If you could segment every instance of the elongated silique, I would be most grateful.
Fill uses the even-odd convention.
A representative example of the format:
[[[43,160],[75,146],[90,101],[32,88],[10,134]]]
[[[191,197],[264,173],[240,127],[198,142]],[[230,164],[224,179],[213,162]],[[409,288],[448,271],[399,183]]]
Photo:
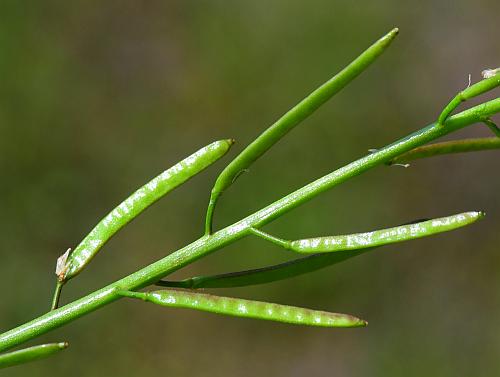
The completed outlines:
[[[405,225],[369,232],[335,236],[321,237],[291,241],[289,244],[289,249],[299,253],[310,253],[333,252],[348,250],[355,250],[390,244],[425,237],[459,228],[470,224],[482,218],[485,213],[473,211],[416,223]]]
[[[174,290],[162,290],[145,293],[126,291],[118,293],[125,296],[140,299],[160,305],[169,307],[186,308],[233,316],[260,319],[302,325],[328,327],[355,327],[366,326],[367,322],[350,315],[334,313],[278,304],[235,298],[217,296],[206,294]]]
[[[399,29],[395,28],[377,41],[341,71],[310,94],[273,124],[244,149],[222,172],[217,179],[211,193],[206,219],[206,234],[210,234],[212,230],[212,222],[213,212],[217,201],[222,192],[232,184],[238,175],[244,171],[255,161],[298,124],[309,116],[333,96],[346,86],[362,72],[381,55],[394,39],[398,33]]]
[[[238,287],[268,283],[290,278],[317,270],[332,265],[372,250],[378,247],[392,243],[405,241],[456,229],[470,224],[482,218],[485,214],[481,212],[466,212],[461,214],[403,225],[396,227],[370,232],[339,236],[317,238],[293,241],[286,241],[272,237],[272,241],[290,250],[306,254],[313,253],[313,255],[266,267],[223,274],[193,277],[179,281],[159,281],[155,285],[169,287],[177,287],[193,289],[202,288],[215,288]]]
[[[196,152],[162,173],[137,190],[121,203],[99,222],[92,230],[69,255],[63,266],[59,266],[60,270],[58,277],[60,281],[66,281],[78,274],[90,261],[108,240],[117,232],[146,209],[166,194],[185,182],[223,156],[234,142],[230,140],[220,140],[200,149]]]
[[[68,347],[68,343],[64,342],[60,342],[58,343],[52,343],[34,346],[0,355],[0,369],[25,363],[33,361],[50,356]]]

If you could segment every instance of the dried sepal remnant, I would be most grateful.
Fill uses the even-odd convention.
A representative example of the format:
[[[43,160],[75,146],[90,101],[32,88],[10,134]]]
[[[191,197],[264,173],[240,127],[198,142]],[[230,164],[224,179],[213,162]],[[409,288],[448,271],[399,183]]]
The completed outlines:
[[[60,342],[58,343],[51,343],[34,346],[0,355],[0,369],[25,363],[33,361],[50,356],[68,347],[68,342]]]
[[[167,307],[186,308],[210,312],[225,315],[274,321],[300,325],[328,327],[357,327],[366,326],[368,322],[350,315],[309,309],[298,307],[258,301],[236,298],[218,296],[206,294],[175,290],[160,290],[146,293],[126,291],[119,292],[121,295],[139,299]]]
[[[243,150],[221,173],[218,177],[211,192],[206,218],[205,234],[212,234],[212,220],[214,208],[221,194],[230,186],[241,173],[247,171],[248,167],[288,133],[292,129],[309,116],[371,65],[386,49],[398,34],[398,28],[394,28],[373,44],[341,71],[310,94],[268,128]]]
[[[67,263],[69,255],[71,251],[71,248],[68,248],[64,254],[63,254],[57,259],[55,273],[58,278],[58,279],[62,279],[65,273],[68,268],[68,264]]]
[[[229,139],[217,141],[204,147],[165,171],[137,190],[121,203],[99,222],[92,230],[69,255],[64,254],[58,262],[58,276],[60,281],[64,282],[78,274],[90,261],[108,240],[118,231],[159,199],[225,155],[234,141]]]
[[[500,73],[500,68],[495,68],[497,69],[486,69],[481,72],[483,78],[486,79],[490,78]]]

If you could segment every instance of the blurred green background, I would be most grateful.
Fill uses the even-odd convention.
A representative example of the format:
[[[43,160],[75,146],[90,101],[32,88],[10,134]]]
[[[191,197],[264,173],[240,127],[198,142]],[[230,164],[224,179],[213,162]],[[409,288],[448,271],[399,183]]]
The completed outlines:
[[[55,259],[69,247],[74,247],[103,215],[140,185],[200,147],[220,138],[236,138],[233,156],[268,125],[394,26],[400,27],[401,35],[377,63],[264,156],[225,194],[216,211],[216,227],[229,224],[329,171],[432,122],[450,97],[467,84],[468,73],[476,82],[482,69],[500,65],[498,44],[500,3],[496,0],[418,1],[287,1],[71,1],[1,1],[0,6],[0,278],[3,283],[0,317],[1,328],[6,330],[46,312],[53,291]],[[55,357],[2,372],[10,376],[270,376],[334,375],[339,376],[474,376],[500,373],[499,175],[497,151],[417,161],[410,168],[380,167],[326,193],[265,228],[287,238],[360,231],[469,210],[486,210],[487,218],[482,223],[451,233],[385,248],[316,273],[273,284],[222,291],[231,295],[355,314],[370,321],[368,328],[347,330],[297,327],[260,321],[221,317],[205,313],[165,309],[125,299],[31,342],[68,340],[71,348]],[[64,289],[63,302],[79,297],[172,252],[201,235],[210,186],[229,156],[154,206],[113,239],[88,269]],[[175,278],[256,267],[288,259],[292,255],[261,240],[249,237],[176,273]],[[477,125],[454,137],[489,135],[484,126]]]

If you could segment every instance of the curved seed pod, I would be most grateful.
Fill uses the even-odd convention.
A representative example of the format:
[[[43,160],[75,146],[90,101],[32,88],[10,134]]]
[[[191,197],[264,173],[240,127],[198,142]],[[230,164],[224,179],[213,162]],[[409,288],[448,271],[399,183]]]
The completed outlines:
[[[296,252],[303,253],[333,252],[345,250],[355,250],[400,242],[428,236],[447,231],[453,230],[460,227],[468,225],[484,217],[484,213],[472,211],[440,218],[370,232],[327,237],[322,237],[292,241],[290,243],[289,249]]]
[[[285,305],[228,297],[223,297],[205,294],[173,290],[161,290],[146,293],[125,291],[120,292],[121,295],[138,299],[169,307],[187,308],[220,314],[240,317],[260,319],[302,325],[328,327],[355,327],[366,326],[367,322],[358,318],[348,315],[308,309]]]
[[[225,154],[233,143],[233,140],[219,140],[201,149],[162,173],[132,194],[102,219],[69,255],[65,253],[62,257],[65,261],[58,261],[57,274],[60,282],[65,282],[79,273],[90,261],[107,241],[118,231],[143,211],[162,197],[213,163]]]
[[[499,86],[500,84],[500,74],[496,72],[493,76],[492,72],[487,72],[485,76],[484,71],[483,72],[483,76],[485,79],[465,89],[459,93],[448,103],[439,116],[438,120],[438,124],[444,124],[444,123],[454,109],[460,105],[460,103],[472,98],[480,95]]]
[[[313,92],[279,119],[260,135],[237,156],[222,172],[217,179],[212,190],[208,207],[205,228],[206,234],[211,234],[213,211],[217,201],[222,192],[230,186],[241,172],[245,171],[251,164],[261,156],[293,128],[309,116],[323,104],[347,85],[363,71],[379,56],[384,52],[398,33],[398,29],[396,28],[377,41],[340,72]]]
[[[40,345],[35,346],[11,352],[6,354],[0,355],[0,369],[12,366],[26,363],[32,361],[47,357],[64,349],[67,348],[68,344],[67,342],[62,342],[58,343],[52,343]]]
[[[406,163],[413,160],[448,154],[460,153],[489,150],[500,149],[500,133],[498,137],[477,138],[457,140],[435,143],[416,148],[397,157],[388,163],[391,165],[399,163]]]
[[[194,277],[178,281],[170,281],[162,280],[156,283],[157,286],[189,288],[187,289],[241,287],[268,283],[283,280],[318,270],[362,254],[376,248],[365,248],[367,249],[343,251],[332,253],[325,253],[315,254],[278,264],[261,268],[215,275]]]

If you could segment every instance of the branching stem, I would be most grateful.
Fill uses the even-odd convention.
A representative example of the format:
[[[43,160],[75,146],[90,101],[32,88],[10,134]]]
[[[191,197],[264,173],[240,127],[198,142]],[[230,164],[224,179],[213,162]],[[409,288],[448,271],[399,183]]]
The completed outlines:
[[[178,269],[250,234],[250,229],[261,227],[320,194],[325,191],[374,167],[385,164],[402,154],[452,132],[483,120],[500,111],[500,97],[493,100],[474,107],[447,119],[444,127],[434,123],[399,140],[376,152],[363,157],[297,190],[239,221],[209,236],[204,236],[190,244],[154,263],[80,299],[45,314],[31,321],[0,335],[0,351],[8,349],[68,323],[122,297],[118,292],[126,290],[137,290],[152,284]]]

